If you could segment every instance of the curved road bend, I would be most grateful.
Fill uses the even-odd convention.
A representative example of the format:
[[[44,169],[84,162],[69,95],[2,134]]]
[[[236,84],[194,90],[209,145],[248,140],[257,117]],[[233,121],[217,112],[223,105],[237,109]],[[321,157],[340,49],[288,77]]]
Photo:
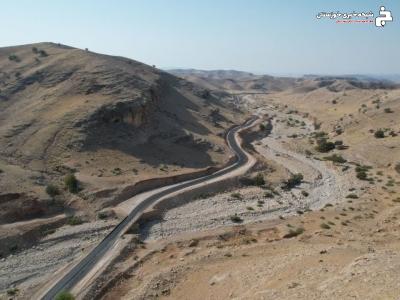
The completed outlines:
[[[173,185],[170,187],[148,197],[141,202],[130,212],[128,216],[124,219],[85,257],[66,274],[60,279],[42,296],[41,300],[53,300],[61,292],[71,290],[100,260],[105,254],[115,243],[120,236],[125,233],[146,209],[163,197],[196,184],[202,183],[211,179],[215,179],[241,167],[248,162],[248,154],[241,148],[236,139],[236,133],[242,129],[251,127],[258,118],[254,116],[241,125],[234,127],[227,133],[226,140],[230,148],[235,154],[237,159],[233,164],[212,174]]]

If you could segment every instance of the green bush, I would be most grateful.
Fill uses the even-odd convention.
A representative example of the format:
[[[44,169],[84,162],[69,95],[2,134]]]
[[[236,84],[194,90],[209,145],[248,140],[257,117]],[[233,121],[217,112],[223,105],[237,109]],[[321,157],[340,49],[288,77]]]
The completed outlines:
[[[60,293],[56,296],[55,300],[74,300],[75,298],[71,293],[64,291]]]
[[[241,223],[243,220],[236,214],[230,217],[230,218],[232,222],[237,223]]]
[[[358,196],[355,194],[349,194],[345,197],[347,198],[352,199],[358,199]]]
[[[254,178],[254,185],[258,186],[262,186],[266,183],[265,182],[263,175],[260,173],[258,173]]]
[[[284,188],[287,190],[289,190],[300,184],[301,184],[302,181],[304,177],[303,176],[301,173],[297,173],[297,174],[290,175],[292,176],[284,183]]]
[[[322,229],[330,229],[331,228],[328,224],[324,223],[321,223],[320,226]]]
[[[69,192],[73,193],[77,193],[78,191],[78,181],[75,176],[74,174],[69,174],[64,178],[64,182],[66,187]]]
[[[317,140],[317,145],[316,149],[318,152],[325,153],[330,151],[334,149],[335,148],[335,144],[334,143],[327,140],[327,138],[321,138]]]
[[[384,131],[382,129],[378,129],[374,134],[375,138],[384,138],[385,136]]]
[[[46,192],[49,196],[54,197],[60,194],[58,187],[52,184],[49,184],[46,188]]]

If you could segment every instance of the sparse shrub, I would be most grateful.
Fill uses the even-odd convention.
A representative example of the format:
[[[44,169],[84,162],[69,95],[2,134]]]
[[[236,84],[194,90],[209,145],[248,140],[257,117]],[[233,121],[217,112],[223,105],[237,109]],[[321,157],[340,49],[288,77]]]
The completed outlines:
[[[18,295],[16,294],[20,291],[19,290],[18,288],[14,288],[7,290],[7,295],[9,296],[13,296]]]
[[[230,220],[235,223],[241,223],[243,220],[236,214],[231,216],[230,215]]]
[[[382,129],[378,129],[374,134],[375,138],[384,138],[385,136],[384,131]]]
[[[65,185],[69,192],[73,193],[77,193],[78,191],[78,181],[74,174],[68,174],[64,179],[64,181]]]
[[[333,155],[325,157],[323,158],[326,160],[331,161],[337,163],[345,163],[348,161],[341,156],[336,154],[333,154]]]
[[[99,212],[97,215],[98,219],[103,220],[107,218],[108,216],[109,215],[105,212]]]
[[[46,192],[50,197],[54,197],[60,194],[58,187],[52,184],[49,184],[46,188]]]
[[[368,176],[366,172],[365,171],[361,171],[356,173],[356,177],[361,180],[368,180]]]
[[[240,193],[234,192],[236,193],[232,193],[231,196],[233,198],[238,199],[242,199],[242,195]]]
[[[271,192],[265,192],[264,197],[269,198],[274,198],[274,194]]]
[[[32,52],[36,54],[38,54],[38,50],[39,51],[37,47],[32,47]]]
[[[352,199],[358,199],[358,196],[357,195],[352,193],[353,194],[349,194],[345,197],[347,198]]]
[[[386,113],[393,113],[394,111],[390,108],[385,108],[384,111]]]
[[[334,149],[335,148],[335,144],[334,143],[327,140],[327,138],[319,138],[317,141],[317,145],[316,149],[318,152],[325,153],[330,151]]]
[[[292,229],[290,229],[288,233],[283,236],[283,238],[290,238],[295,237],[301,234],[305,231],[304,228],[300,227],[294,230]]]
[[[313,134],[315,138],[324,138],[327,134],[327,133],[323,131],[318,131],[320,132],[316,132]]]
[[[48,55],[46,51],[44,50],[39,50],[39,55],[42,57],[47,57]]]
[[[322,229],[330,229],[331,228],[328,224],[324,223],[321,223],[320,226]]]
[[[71,293],[64,291],[60,293],[56,296],[55,300],[75,300],[75,298]]]
[[[371,169],[371,167],[369,166],[357,166],[355,170],[356,170],[356,177],[361,180],[371,180],[368,177],[367,171]]]
[[[8,59],[11,61],[18,62],[20,62],[21,61],[19,57],[17,55],[13,54],[9,55]]]
[[[308,197],[309,195],[310,194],[306,191],[302,190],[301,193],[304,197]]]
[[[42,232],[44,236],[52,234],[56,232],[56,230],[52,228],[47,228],[49,229],[44,229]]]
[[[266,128],[265,124],[261,123],[259,126],[259,128],[261,131],[265,131],[266,129]]]
[[[341,128],[337,128],[336,127],[335,132],[337,135],[341,135],[343,133],[343,129]]]
[[[254,208],[250,206],[249,206],[245,208],[248,210],[251,211],[255,210],[254,209]]]
[[[265,182],[263,175],[260,173],[259,173],[254,177],[253,178],[247,177],[241,177],[240,179],[240,183],[246,186],[262,186],[266,183]]]
[[[301,173],[296,173],[298,174],[292,174],[290,178],[284,183],[284,188],[287,190],[289,190],[300,184],[301,184],[302,181],[304,177],[303,176]]]
[[[79,225],[83,223],[84,223],[81,217],[77,216],[73,216],[68,219],[67,224],[73,226]]]

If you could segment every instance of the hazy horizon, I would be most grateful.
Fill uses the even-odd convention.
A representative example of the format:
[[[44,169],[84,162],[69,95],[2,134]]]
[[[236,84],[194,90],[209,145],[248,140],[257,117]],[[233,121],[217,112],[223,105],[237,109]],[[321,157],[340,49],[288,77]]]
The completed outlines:
[[[329,75],[396,75],[400,73],[400,62],[397,57],[400,47],[400,28],[397,19],[400,15],[400,3],[395,1],[335,1],[335,3],[318,0],[304,2],[276,1],[235,1],[221,0],[216,3],[208,0],[200,2],[192,0],[186,1],[121,1],[111,4],[106,1],[55,1],[46,0],[35,2],[24,0],[17,2],[8,2],[2,5],[0,26],[5,29],[0,40],[0,47],[49,41],[87,49],[95,52],[128,57],[164,69],[172,68],[210,70],[229,69],[261,74],[298,76],[304,74]],[[333,20],[315,18],[319,12],[372,12],[377,15],[382,4],[393,13],[393,21],[380,28],[372,24],[338,24]]]

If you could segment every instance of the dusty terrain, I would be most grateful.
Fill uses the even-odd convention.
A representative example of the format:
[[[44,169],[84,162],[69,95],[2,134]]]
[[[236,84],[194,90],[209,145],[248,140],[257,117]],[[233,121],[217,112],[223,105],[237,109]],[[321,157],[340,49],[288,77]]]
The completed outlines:
[[[27,209],[31,214],[1,222],[0,233],[7,242],[6,255],[0,262],[0,289],[6,299],[14,290],[17,298],[27,299],[30,291],[42,285],[51,273],[86,253],[119,221],[110,208],[130,206],[125,197],[117,197],[127,186],[142,179],[204,169],[211,165],[223,164],[229,157],[221,135],[234,121],[239,124],[238,110],[264,117],[265,124],[249,132],[246,138],[247,145],[259,162],[250,173],[235,186],[227,186],[225,192],[203,194],[165,212],[161,217],[147,220],[125,237],[131,241],[124,253],[88,291],[85,299],[294,299],[396,299],[400,293],[399,277],[400,223],[400,124],[396,117],[400,111],[400,90],[394,83],[344,78],[277,78],[233,71],[225,72],[173,72],[195,83],[189,83],[133,61],[135,70],[126,70],[125,59],[108,57],[52,44],[37,45],[49,53],[43,60],[71,55],[78,55],[85,67],[112,59],[112,64],[123,59],[123,71],[141,75],[146,87],[132,89],[149,91],[166,79],[169,88],[161,87],[154,101],[158,104],[144,120],[131,127],[140,117],[124,117],[115,101],[116,87],[107,81],[100,89],[83,96],[79,90],[85,80],[74,85],[80,100],[71,101],[67,109],[61,105],[52,122],[39,113],[32,129],[52,128],[49,124],[57,123],[60,141],[48,143],[53,133],[32,139],[31,126],[18,128],[14,144],[6,134],[1,137],[2,152],[13,146],[1,160],[1,184],[11,189],[0,203],[8,211],[21,201],[35,201],[46,204],[46,211]],[[65,191],[53,201],[43,192],[47,183],[54,182],[61,186],[65,172],[54,173],[53,168],[60,164],[68,170],[74,168],[84,190],[75,196]],[[10,88],[16,84],[4,80],[1,92],[5,113],[0,115],[0,129],[8,133],[10,122],[8,116],[11,109],[20,110],[28,100],[15,91],[15,108],[3,97],[13,97]],[[36,63],[30,47],[3,50],[6,56],[1,62],[11,69],[30,60]],[[176,136],[159,134],[160,129],[170,132],[181,131],[185,131],[184,143],[170,147]],[[73,141],[76,133],[82,146],[59,148],[66,134]],[[297,172],[303,175],[302,181],[289,189],[284,185]],[[316,149],[322,139],[334,143],[333,149],[322,152]],[[25,88],[41,90],[35,96],[51,92],[38,82]],[[71,225],[71,212],[90,222]],[[99,110],[114,120],[98,125]],[[35,113],[48,111],[44,95]],[[22,58],[22,62],[6,61],[11,52]],[[247,182],[258,175],[265,179],[261,185]],[[11,194],[14,180],[23,193]],[[57,91],[59,97],[71,89],[69,85]],[[26,145],[37,141],[37,154]],[[173,153],[179,163],[169,163]],[[105,77],[114,82],[113,72]],[[33,153],[25,154],[23,144]],[[98,213],[106,205],[102,219]],[[66,123],[80,125],[65,128]],[[375,135],[381,129],[384,137]],[[41,183],[35,176],[41,173]],[[132,92],[130,85],[124,93]],[[111,88],[113,98],[107,95]],[[108,114],[111,105],[113,113]]]
[[[49,197],[44,190],[49,183],[59,188],[58,200],[65,206],[90,213],[97,210],[108,203],[120,201],[118,197],[126,186],[148,178],[169,176],[220,165],[229,160],[223,138],[224,130],[233,125],[231,111],[207,90],[147,65],[128,59],[103,55],[52,43],[0,48],[0,152],[1,224],[50,215],[61,210],[59,205],[50,205]],[[63,176],[74,172],[80,183],[81,193],[74,197],[63,191]]]
[[[100,211],[127,199],[140,191],[161,185],[167,177],[172,181],[180,180],[179,175],[196,172],[206,172],[209,167],[222,167],[230,158],[224,139],[224,131],[235,123],[243,121],[243,114],[233,110],[208,90],[147,65],[126,58],[103,55],[54,43],[39,44],[0,48],[0,180],[0,259],[39,242],[49,228],[54,229],[68,222],[70,216],[77,215],[81,220],[91,221],[108,216]],[[64,180],[68,174],[74,174],[79,182],[75,191],[68,191]],[[56,222],[51,218],[61,214],[67,214],[65,218]],[[160,180],[145,182],[148,178],[161,178]],[[10,227],[14,223],[18,229],[18,234]],[[22,228],[19,222],[28,222]],[[31,237],[27,238],[28,233],[34,233]]]
[[[145,244],[114,267],[114,280],[110,281],[98,295],[103,299],[287,299],[396,299],[400,293],[399,276],[400,224],[399,123],[395,115],[400,111],[399,90],[391,86],[363,86],[357,87],[340,78],[326,86],[300,89],[296,87],[282,92],[267,91],[257,94],[239,95],[239,103],[254,113],[270,113],[273,128],[269,136],[253,142],[254,148],[270,168],[254,172],[264,174],[267,184],[260,187],[244,187],[213,195],[208,195],[165,212],[162,219],[149,222],[142,227],[141,237]],[[318,133],[323,131],[328,141],[339,141],[334,150],[322,152],[316,150]],[[305,176],[302,183],[289,191],[282,190],[282,184],[291,174],[300,172]],[[338,162],[328,161],[333,154],[345,160]],[[374,133],[383,128],[384,138],[375,137]],[[235,225],[231,218],[235,214],[242,219]],[[271,197],[271,191],[278,192]],[[307,85],[316,84],[310,81]]]

